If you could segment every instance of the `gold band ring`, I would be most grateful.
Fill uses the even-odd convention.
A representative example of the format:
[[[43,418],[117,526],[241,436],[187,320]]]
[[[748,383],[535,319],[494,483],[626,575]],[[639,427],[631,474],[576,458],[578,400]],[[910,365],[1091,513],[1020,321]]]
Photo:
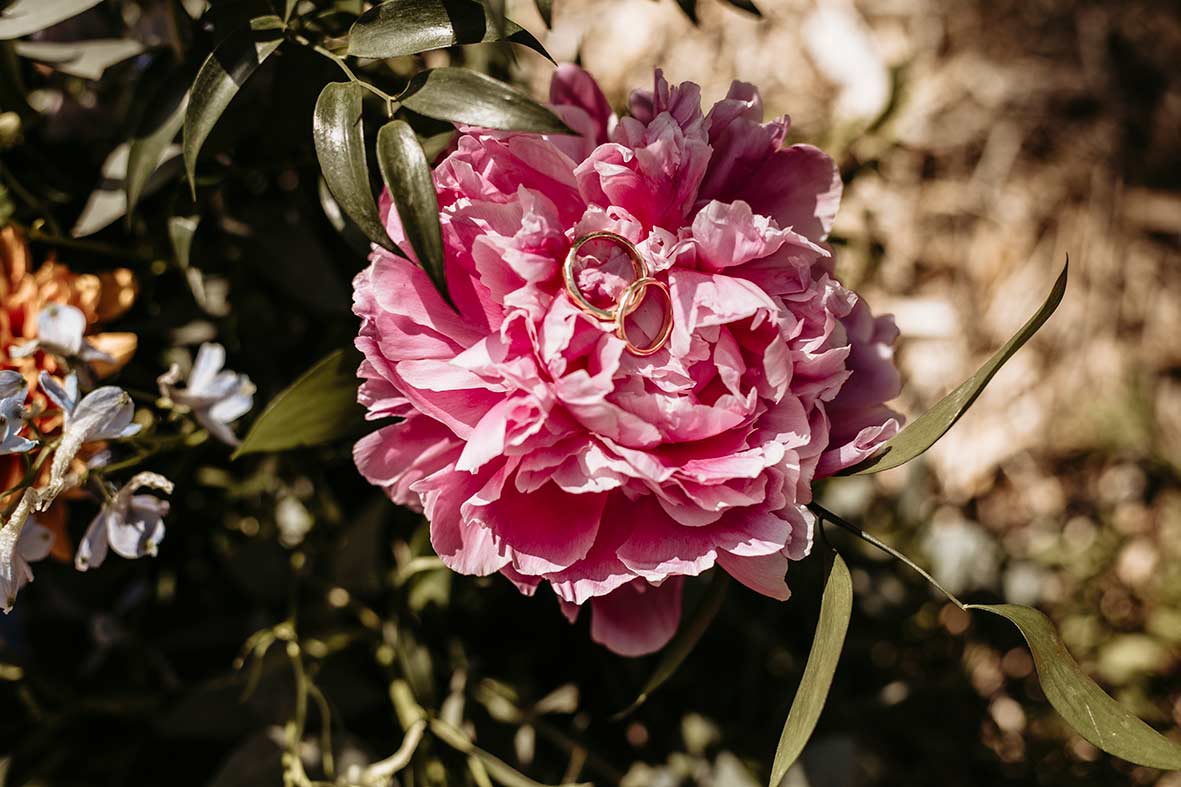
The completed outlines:
[[[597,231],[582,236],[575,240],[567,255],[562,269],[562,273],[567,293],[576,306],[586,314],[604,321],[616,321],[618,310],[618,303],[610,308],[598,307],[586,299],[576,283],[574,267],[577,260],[577,254],[580,248],[587,243],[596,240],[608,241],[624,249],[630,258],[635,279],[631,286],[648,276],[647,266],[635,246],[629,240],[618,234],[607,231]]]
[[[615,320],[616,324],[616,335],[625,342],[627,350],[637,356],[651,355],[659,351],[668,341],[673,325],[671,292],[667,284],[656,279],[645,276],[631,283],[620,296]],[[646,347],[639,347],[628,338],[626,328],[626,319],[642,305],[646,291],[653,286],[664,295],[667,307],[661,328],[653,342]]]

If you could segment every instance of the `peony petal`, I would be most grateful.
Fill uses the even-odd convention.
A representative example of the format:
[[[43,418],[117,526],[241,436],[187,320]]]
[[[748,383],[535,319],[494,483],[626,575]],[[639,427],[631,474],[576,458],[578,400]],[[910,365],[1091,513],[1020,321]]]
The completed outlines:
[[[788,558],[781,553],[754,557],[737,556],[727,552],[720,552],[717,561],[719,566],[742,584],[759,593],[784,602],[791,596],[785,580],[785,576],[788,566]]]
[[[610,594],[592,599],[591,637],[594,641],[623,656],[640,656],[655,652],[667,644],[675,634],[681,615],[683,580],[675,576],[656,587],[638,580],[618,588]]]
[[[490,530],[514,552],[514,568],[525,574],[534,575],[562,571],[587,555],[595,541],[607,496],[603,494],[572,495],[549,483],[526,495],[519,493],[513,484],[505,484],[498,498],[464,505],[463,514],[468,521],[477,522]]]

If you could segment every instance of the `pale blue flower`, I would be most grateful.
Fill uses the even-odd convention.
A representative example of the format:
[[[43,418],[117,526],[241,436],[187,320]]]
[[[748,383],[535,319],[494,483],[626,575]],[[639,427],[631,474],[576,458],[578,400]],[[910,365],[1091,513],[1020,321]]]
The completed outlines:
[[[86,326],[86,317],[79,309],[67,304],[52,303],[42,308],[38,313],[37,322],[38,338],[10,348],[10,356],[17,358],[29,356],[39,349],[66,359],[87,362],[98,361],[113,362],[115,358],[99,350],[84,338]]]
[[[110,549],[125,558],[132,559],[148,555],[154,556],[165,533],[163,518],[169,511],[169,503],[152,495],[133,494],[141,488],[157,489],[169,494],[174,490],[172,482],[156,473],[144,472],[136,475],[105,503],[90,525],[78,547],[75,558],[75,567],[80,571],[100,566]]]
[[[36,442],[20,436],[25,424],[27,388],[24,378],[20,373],[9,370],[0,371],[0,454],[24,453],[36,446]]]
[[[95,441],[130,437],[139,432],[141,427],[133,422],[134,404],[129,394],[116,386],[105,386],[95,389],[79,400],[77,376],[71,374],[62,385],[42,371],[40,378],[41,386],[46,395],[65,413],[61,441],[52,461],[50,482],[42,509],[64,488],[70,464],[84,443]]]
[[[251,409],[256,388],[246,375],[223,369],[226,351],[220,344],[206,343],[200,347],[184,388],[178,387],[181,377],[179,367],[175,365],[165,374],[157,378],[162,395],[176,404],[189,408],[197,419],[216,439],[233,446],[241,443],[229,425]]]

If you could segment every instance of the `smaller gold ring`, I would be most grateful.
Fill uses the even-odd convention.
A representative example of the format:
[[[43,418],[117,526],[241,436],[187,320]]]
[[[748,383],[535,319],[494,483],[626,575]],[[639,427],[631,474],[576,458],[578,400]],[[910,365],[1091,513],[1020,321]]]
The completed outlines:
[[[635,280],[632,285],[648,276],[647,266],[634,244],[622,236],[608,231],[597,231],[582,236],[575,240],[567,255],[562,269],[562,273],[567,293],[576,306],[585,313],[600,320],[609,321],[615,320],[618,312],[618,304],[610,308],[603,308],[596,306],[586,299],[577,286],[574,268],[577,258],[577,253],[582,246],[593,240],[604,240],[612,242],[626,251],[631,261]]]
[[[637,356],[651,355],[659,351],[669,340],[673,325],[671,292],[667,284],[656,279],[645,276],[631,283],[624,291],[620,298],[616,316],[616,335],[625,342],[627,350]],[[628,338],[626,328],[626,319],[641,306],[645,291],[650,287],[656,287],[664,296],[667,306],[661,329],[654,341],[648,347],[639,347]]]

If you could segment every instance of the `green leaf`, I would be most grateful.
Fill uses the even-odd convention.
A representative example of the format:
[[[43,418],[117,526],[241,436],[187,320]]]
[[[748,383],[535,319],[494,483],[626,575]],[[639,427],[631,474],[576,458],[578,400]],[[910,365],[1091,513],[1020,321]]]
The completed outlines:
[[[282,44],[283,22],[278,16],[269,15],[252,19],[250,28],[236,31],[219,44],[203,63],[194,80],[184,118],[183,151],[187,176],[194,195],[196,191],[195,170],[200,149],[220,117],[241,88],[258,67]]]
[[[770,785],[776,787],[782,782],[792,764],[798,759],[814,730],[825,703],[841,653],[852,610],[852,580],[846,565],[840,555],[835,552],[824,590],[816,632],[801,681],[783,729],[772,766]]]
[[[736,8],[761,18],[763,14],[751,0],[726,0],[730,5]]]
[[[128,215],[133,212],[143,192],[143,188],[155,170],[162,151],[172,143],[184,122],[189,99],[189,93],[187,75],[192,72],[185,70],[159,88],[151,97],[132,134],[124,186]]]
[[[20,41],[14,47],[19,56],[50,65],[59,72],[91,80],[99,80],[107,68],[144,52],[146,47],[138,41],[124,39],[106,39],[76,42]]]
[[[1053,313],[1061,301],[1067,284],[1068,262],[1062,270],[1048,297],[1041,307],[1009,341],[1004,345],[972,376],[883,445],[879,452],[858,465],[843,472],[842,475],[859,475],[879,472],[900,466],[922,454],[941,438],[959,419],[973,403],[1005,362],[1033,336]]]
[[[436,119],[486,128],[527,132],[568,134],[573,132],[553,113],[520,90],[485,75],[463,68],[444,67],[420,72],[413,77],[406,89],[398,98],[403,105],[416,113]]]
[[[361,429],[363,410],[356,400],[358,385],[356,373],[359,361],[356,352],[350,349],[342,349],[321,360],[272,400],[252,425],[245,438],[234,454],[234,458],[251,453],[283,451],[301,447],[317,446],[358,434]]]
[[[656,669],[632,704],[611,718],[617,720],[629,715],[647,701],[651,694],[672,676],[695,647],[721,608],[728,588],[728,575],[720,569],[715,569],[711,582],[697,606],[662,652],[661,659]]]
[[[5,6],[0,14],[0,39],[13,39],[34,33],[70,18],[99,4],[100,0],[17,0]]]
[[[1005,618],[1018,627],[1031,649],[1042,689],[1052,705],[1079,735],[1098,748],[1130,762],[1162,770],[1181,770],[1181,743],[1168,740],[1121,706],[1088,677],[1069,653],[1051,621],[1042,613],[1032,608],[1014,605],[968,605],[967,609],[980,609]]]
[[[326,84],[317,101],[313,118],[313,135],[317,157],[327,186],[341,209],[371,241],[395,253],[400,253],[388,235],[382,222],[370,184],[362,120],[363,89],[355,82]]]
[[[444,251],[437,198],[430,168],[421,145],[410,126],[401,120],[394,120],[380,128],[377,139],[377,158],[382,177],[392,196],[406,235],[419,261],[444,299],[451,304],[444,273]]]
[[[183,269],[188,269],[190,265],[190,253],[193,239],[200,220],[199,214],[191,216],[173,216],[168,219],[168,236],[178,265]]]
[[[99,185],[89,196],[87,202],[71,230],[71,235],[76,238],[91,235],[106,227],[124,215],[127,209],[127,201],[124,182],[129,164],[130,146],[124,143],[117,146],[108,156],[101,167],[102,179]],[[180,172],[179,149],[176,145],[165,145],[158,151],[156,159],[152,163],[152,175],[143,186],[145,193],[159,189]]]
[[[503,32],[499,31],[494,11],[488,5],[470,0],[390,0],[369,10],[360,16],[349,31],[348,54],[361,57],[384,58],[415,54],[458,44],[473,44],[506,40],[530,48],[552,61],[550,55],[532,34],[511,20],[502,19]]]
[[[535,0],[535,5],[547,28],[552,30],[553,8],[553,0]]]

